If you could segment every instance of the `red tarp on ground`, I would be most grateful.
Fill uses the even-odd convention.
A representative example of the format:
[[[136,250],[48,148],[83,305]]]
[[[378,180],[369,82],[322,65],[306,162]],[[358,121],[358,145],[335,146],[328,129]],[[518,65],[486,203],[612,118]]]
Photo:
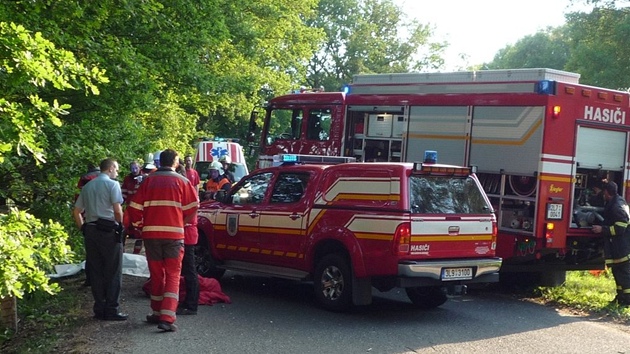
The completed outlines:
[[[198,277],[199,283],[199,305],[211,305],[222,302],[223,303],[231,303],[231,298],[222,292],[220,284],[215,278],[206,278],[199,275]],[[180,300],[185,298],[185,281],[183,275],[180,279],[180,285],[179,298]],[[148,279],[144,284],[142,288],[146,295],[149,296],[150,283],[151,279]]]

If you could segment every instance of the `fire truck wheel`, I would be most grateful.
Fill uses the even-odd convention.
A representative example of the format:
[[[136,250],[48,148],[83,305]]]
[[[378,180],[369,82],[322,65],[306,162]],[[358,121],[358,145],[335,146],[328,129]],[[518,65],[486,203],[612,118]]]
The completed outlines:
[[[440,287],[415,287],[413,288],[405,288],[407,295],[416,308],[425,309],[430,309],[435,308],[443,304],[447,301],[447,296]]]
[[[217,264],[208,248],[206,239],[204,235],[200,234],[199,239],[194,251],[195,261],[196,267],[198,274],[204,277],[219,279],[222,277],[226,270],[224,269],[217,268]]]
[[[344,311],[350,308],[352,296],[352,284],[350,267],[346,258],[337,254],[331,254],[322,258],[316,267],[314,277],[314,286],[315,296],[319,304],[324,308],[331,311]]]

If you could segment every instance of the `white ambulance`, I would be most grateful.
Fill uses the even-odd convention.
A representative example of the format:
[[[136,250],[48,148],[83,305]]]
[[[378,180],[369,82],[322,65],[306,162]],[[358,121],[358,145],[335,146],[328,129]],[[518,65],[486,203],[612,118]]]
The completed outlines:
[[[232,141],[216,140],[203,140],[198,143],[197,149],[194,160],[193,166],[199,174],[202,182],[208,179],[208,167],[212,161],[218,161],[223,157],[227,157],[230,162],[230,170],[234,176],[235,180],[234,182],[238,182],[241,178],[249,173],[241,144]]]

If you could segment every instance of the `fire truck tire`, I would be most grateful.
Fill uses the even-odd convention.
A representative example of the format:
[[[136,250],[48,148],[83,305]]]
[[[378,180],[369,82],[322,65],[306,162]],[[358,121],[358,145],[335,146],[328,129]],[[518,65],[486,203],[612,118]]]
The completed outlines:
[[[425,309],[432,309],[437,307],[443,304],[447,301],[447,296],[440,287],[413,287],[411,288],[405,288],[408,297],[416,308]]]
[[[348,310],[350,308],[352,299],[352,276],[350,267],[347,258],[337,254],[332,254],[324,257],[320,260],[315,269],[314,278],[314,284],[315,298],[320,305],[327,310],[339,312]]]
[[[200,234],[199,239],[194,251],[195,259],[195,263],[198,274],[204,277],[210,278],[214,278],[218,280],[224,275],[225,269],[218,268],[217,264],[212,255],[207,245],[206,239],[204,235]]]

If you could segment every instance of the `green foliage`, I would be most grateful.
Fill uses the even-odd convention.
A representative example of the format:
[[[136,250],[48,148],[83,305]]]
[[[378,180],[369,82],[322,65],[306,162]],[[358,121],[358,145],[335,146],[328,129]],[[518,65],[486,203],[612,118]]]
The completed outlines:
[[[308,86],[315,87],[324,86],[327,90],[338,91],[343,84],[351,82],[352,75],[362,73],[388,73],[416,71],[428,68],[440,68],[443,63],[441,55],[447,43],[431,42],[432,29],[428,26],[421,24],[414,20],[406,21],[401,9],[395,6],[391,0],[352,0],[348,1],[320,0],[317,18],[306,22],[312,27],[323,30],[326,38],[308,64]]]
[[[99,96],[78,94],[76,90],[56,89],[53,85],[28,87],[40,96],[57,100],[64,114],[53,120],[43,121],[33,116],[24,116],[24,125],[35,130],[40,155],[47,163],[43,168],[13,151],[6,154],[8,165],[0,165],[0,185],[13,187],[0,190],[0,202],[7,198],[38,216],[53,217],[66,225],[66,216],[76,190],[76,182],[88,163],[95,164],[107,156],[119,160],[124,176],[129,161],[143,158],[147,153],[173,147],[181,154],[192,153],[195,140],[201,136],[223,136],[244,138],[251,109],[265,100],[261,86],[283,92],[299,79],[298,73],[319,39],[317,30],[304,26],[303,19],[312,16],[316,1],[262,0],[229,1],[163,0],[108,0],[93,2],[66,0],[1,2],[0,21],[10,20],[39,33],[50,42],[70,53],[87,67],[97,67],[107,73],[108,82],[99,82]],[[20,53],[7,52],[4,56],[9,62]],[[10,131],[0,127],[0,137]],[[0,92],[0,100],[11,90]]]
[[[46,275],[54,272],[54,265],[69,263],[72,259],[72,252],[66,244],[67,236],[62,226],[58,223],[51,221],[45,224],[26,212],[12,208],[8,214],[0,214],[0,297],[13,296],[21,298],[27,293],[31,293],[37,290],[41,290],[52,294],[59,290],[58,284],[50,283]]]
[[[481,69],[495,69],[547,67],[580,73],[580,82],[589,85],[625,90],[629,88],[630,76],[628,69],[630,65],[630,7],[621,7],[629,1],[608,1],[590,0],[586,3],[596,6],[591,12],[573,12],[566,15],[567,22],[564,26],[548,29],[520,39],[516,44],[506,46],[497,53],[492,62],[481,65]]]
[[[22,155],[26,149],[35,158],[36,162],[45,162],[45,141],[41,135],[41,126],[45,123],[60,127],[59,115],[67,114],[68,105],[59,103],[57,99],[43,99],[38,92],[43,89],[52,90],[83,89],[94,94],[98,94],[98,89],[95,83],[107,81],[102,71],[95,67],[90,69],[77,62],[72,52],[57,48],[39,32],[33,34],[22,26],[12,23],[0,22],[0,91],[3,92],[0,98],[0,163],[3,162],[8,152],[15,148],[18,155]]]
[[[499,51],[494,57],[492,62],[482,66],[483,69],[502,69],[525,68],[549,68],[563,70],[569,58],[569,48],[565,34],[566,30],[565,27],[554,28],[549,28],[532,35],[527,36],[519,40],[513,45],[508,45]]]
[[[565,69],[581,73],[581,81],[590,85],[622,89],[628,88],[630,77],[628,69],[630,65],[630,8],[599,7],[594,9],[591,13],[573,13],[568,16],[568,25],[570,35],[571,55]]]

